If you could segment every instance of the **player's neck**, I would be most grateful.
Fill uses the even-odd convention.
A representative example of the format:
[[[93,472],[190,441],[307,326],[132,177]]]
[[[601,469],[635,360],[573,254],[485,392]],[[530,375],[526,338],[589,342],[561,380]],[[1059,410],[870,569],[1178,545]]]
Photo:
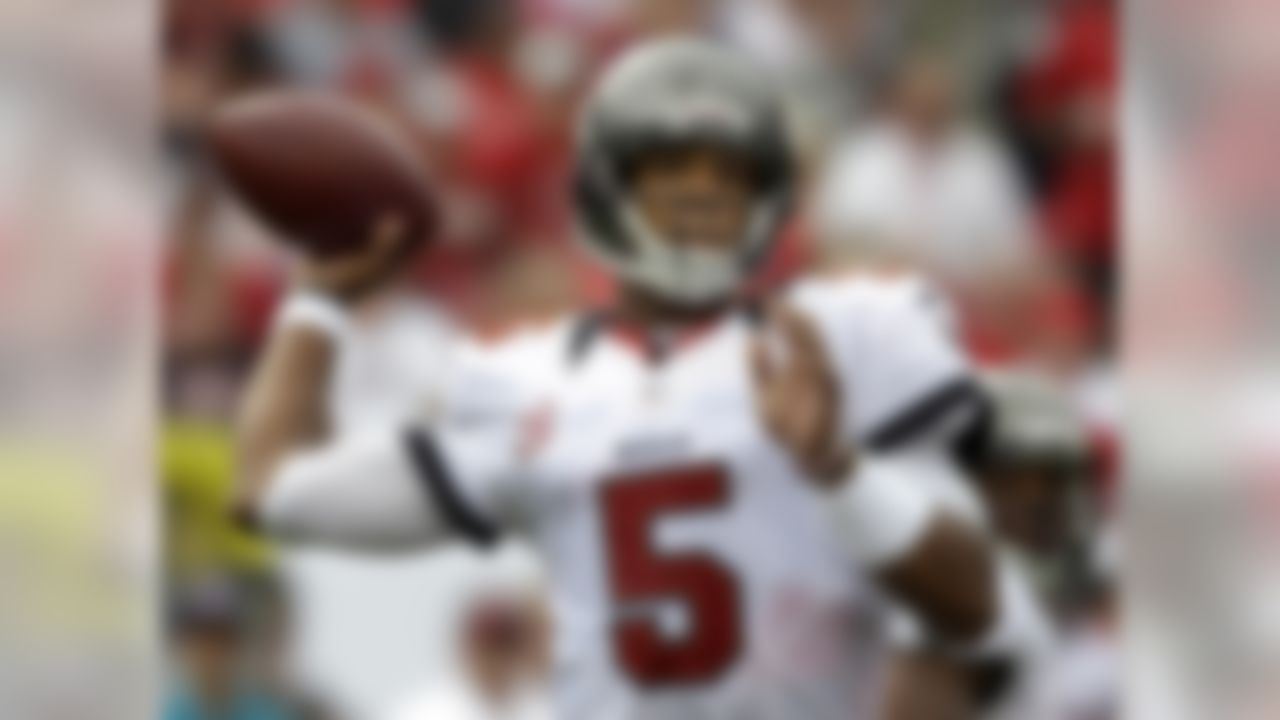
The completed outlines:
[[[703,324],[722,316],[732,305],[732,300],[721,300],[711,303],[696,305],[687,305],[671,302],[656,296],[652,293],[633,286],[624,286],[620,291],[616,309],[619,319],[638,329],[658,329]]]

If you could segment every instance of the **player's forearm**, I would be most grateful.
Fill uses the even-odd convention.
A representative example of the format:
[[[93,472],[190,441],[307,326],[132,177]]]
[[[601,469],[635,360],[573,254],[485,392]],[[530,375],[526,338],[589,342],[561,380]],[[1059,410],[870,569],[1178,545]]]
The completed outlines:
[[[998,582],[993,548],[968,524],[944,513],[937,513],[919,540],[903,557],[886,565],[880,572],[881,581],[897,597],[919,615],[934,642],[949,647],[969,647],[980,643],[998,623]]]
[[[949,644],[964,644],[977,639],[991,626],[995,612],[997,583],[992,549],[986,538],[969,523],[948,512],[936,494],[924,490],[929,479],[921,474],[935,471],[935,464],[926,456],[865,457],[849,479],[828,489],[827,504],[835,526],[852,560],[876,573],[887,588],[918,615],[936,640]]]
[[[242,405],[238,428],[239,472],[240,481],[237,497],[238,509],[246,512],[256,507],[280,463],[290,454],[323,441],[328,435],[327,395],[336,355],[333,339],[323,330],[303,325],[287,325],[280,328],[271,339],[252,377]]]
[[[329,395],[340,346],[348,342],[346,310],[322,296],[300,294],[289,300],[278,318],[277,326],[252,379],[243,407],[240,425],[240,483],[237,509],[241,518],[263,532],[287,541],[383,551],[420,546],[448,535],[450,524],[437,496],[422,491],[433,487],[408,440],[419,436],[403,427],[375,427],[338,439],[330,440]]]
[[[884,700],[879,713],[882,720],[971,720],[976,714],[970,686],[970,673],[966,664],[940,654],[924,652],[903,652],[894,658],[888,669],[885,686]]]
[[[255,509],[279,465],[289,454],[324,440],[328,432],[327,401],[331,376],[336,357],[336,341],[345,334],[349,304],[384,285],[403,258],[406,225],[399,216],[389,215],[378,219],[365,243],[337,257],[305,257],[298,269],[298,289],[281,310],[276,330],[254,374],[243,405],[239,426],[240,484],[237,501],[240,512]]]

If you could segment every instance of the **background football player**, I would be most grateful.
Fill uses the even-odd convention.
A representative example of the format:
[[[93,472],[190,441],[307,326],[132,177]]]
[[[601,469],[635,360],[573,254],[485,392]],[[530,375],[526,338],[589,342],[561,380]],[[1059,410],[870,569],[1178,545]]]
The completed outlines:
[[[1099,512],[1090,506],[1086,485],[1092,453],[1084,421],[1048,378],[1028,372],[988,372],[981,381],[991,409],[981,446],[973,449],[970,477],[999,540],[1003,565],[1019,578],[1016,596],[1027,610],[1027,644],[993,663],[961,663],[929,651],[900,647],[895,659],[892,688],[914,693],[919,676],[937,672],[968,678],[969,693],[994,718],[1058,717],[1077,705],[1103,705],[1110,696],[1106,688],[1113,661],[1098,642],[1092,642],[1095,612],[1105,580],[1091,565],[1089,525]],[[1081,626],[1071,639],[1059,638],[1050,618],[1067,627]]]
[[[564,320],[493,346],[460,347],[451,363],[448,397],[436,422],[330,443],[327,400],[350,289],[389,274],[400,240],[397,219],[386,218],[360,256],[307,262],[255,376],[243,413],[242,502],[261,526],[285,539],[379,548],[418,546],[461,535],[490,544],[504,531],[528,538],[548,565],[557,634],[556,708],[559,717],[846,718],[884,705],[877,687],[885,593],[910,611],[928,645],[959,661],[999,656],[1021,640],[1023,619],[1007,598],[1009,581],[977,526],[976,500],[964,496],[954,450],[977,413],[977,393],[964,361],[938,323],[933,297],[915,280],[830,279],[806,281],[767,305],[746,296],[744,287],[786,218],[793,181],[787,137],[777,98],[744,59],[701,41],[678,39],[646,45],[621,58],[602,80],[582,119],[576,199],[584,237],[620,280],[617,302],[605,311]],[[945,672],[919,678],[939,692],[894,693],[883,712],[892,717],[965,717],[970,709]]]

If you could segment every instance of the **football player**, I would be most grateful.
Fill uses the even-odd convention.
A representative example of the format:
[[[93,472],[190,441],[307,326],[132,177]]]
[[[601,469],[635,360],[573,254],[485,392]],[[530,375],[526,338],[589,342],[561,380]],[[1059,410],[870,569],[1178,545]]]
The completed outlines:
[[[965,362],[942,331],[929,292],[914,280],[811,279],[764,306],[744,296],[745,283],[770,248],[787,213],[794,180],[782,112],[775,95],[744,59],[705,41],[678,38],[645,45],[624,56],[606,73],[583,115],[576,200],[586,242],[614,270],[622,288],[612,308],[562,320],[493,345],[461,347],[451,362],[447,397],[432,422],[328,443],[327,392],[352,289],[386,273],[400,239],[395,218],[386,219],[361,255],[338,259],[308,259],[257,371],[243,411],[243,505],[261,527],[287,540],[376,548],[420,546],[459,536],[490,544],[503,532],[527,538],[547,562],[556,624],[555,710],[561,719],[732,718],[966,717],[941,679],[935,693],[898,693],[885,709],[878,680],[880,614],[889,596],[917,617],[930,645],[951,658],[982,658],[1002,652],[1020,633],[1016,616],[1003,612],[1001,575],[984,534],[922,486],[924,477],[943,488],[961,485],[953,449],[976,412],[974,386]]]

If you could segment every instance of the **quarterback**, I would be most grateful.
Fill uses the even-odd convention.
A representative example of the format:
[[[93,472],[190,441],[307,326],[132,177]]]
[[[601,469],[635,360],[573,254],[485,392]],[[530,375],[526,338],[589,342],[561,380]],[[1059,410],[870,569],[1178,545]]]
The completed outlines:
[[[808,719],[967,717],[940,681],[888,692],[879,665],[886,607],[908,611],[941,657],[993,659],[1018,639],[1018,618],[1004,607],[1001,575],[991,544],[960,507],[924,490],[923,476],[946,488],[962,472],[956,455],[979,409],[967,364],[944,332],[928,290],[915,280],[810,279],[773,298],[747,297],[747,280],[771,247],[789,209],[795,182],[780,101],[744,59],[705,41],[678,38],[641,46],[612,65],[584,110],[579,139],[575,200],[585,243],[615,272],[621,289],[613,306],[532,329],[496,344],[462,344],[440,365],[447,391],[429,419],[331,442],[326,400],[353,289],[385,275],[401,240],[396,217],[385,219],[360,255],[308,260],[256,372],[242,415],[242,506],[258,526],[284,540],[390,551],[465,537],[483,545],[505,534],[526,538],[547,564],[555,618],[554,706],[557,718],[595,720],[654,718]]]

